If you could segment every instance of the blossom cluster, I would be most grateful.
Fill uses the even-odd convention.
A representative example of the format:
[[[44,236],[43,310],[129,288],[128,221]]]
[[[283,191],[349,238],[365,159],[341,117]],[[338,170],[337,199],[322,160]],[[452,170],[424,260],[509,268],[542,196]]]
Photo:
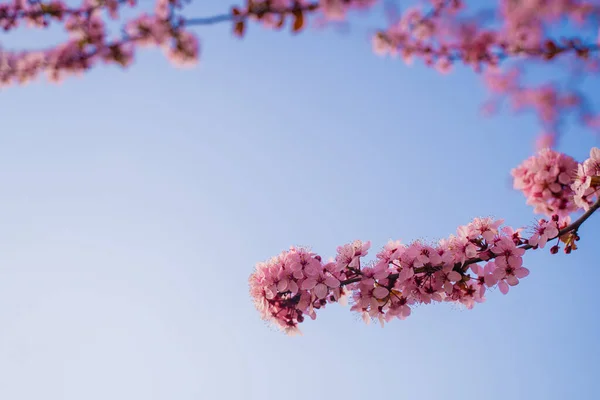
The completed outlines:
[[[558,253],[561,241],[567,254],[576,249],[576,243],[579,239],[577,229],[600,205],[600,149],[595,148],[590,151],[590,158],[580,164],[570,157],[546,148],[514,170],[515,187],[522,190],[536,211],[551,216],[537,221],[526,236],[522,229],[502,226],[503,221],[490,218],[476,218],[468,224],[458,228],[455,234],[436,243],[416,241],[406,245],[398,241],[389,241],[371,262],[365,262],[371,243],[358,241],[338,247],[336,257],[324,263],[321,256],[306,249],[293,247],[268,261],[259,263],[249,279],[250,293],[256,307],[263,318],[290,334],[299,333],[298,325],[304,321],[305,315],[315,320],[317,311],[330,303],[350,300],[351,310],[360,314],[366,322],[377,319],[383,324],[393,319],[403,319],[409,316],[416,305],[443,302],[459,303],[469,309],[485,300],[486,290],[497,287],[504,295],[530,273],[523,265],[523,256],[527,250],[543,248],[551,241],[557,241],[550,249],[551,254]],[[578,221],[571,223],[571,214],[581,208],[588,210]]]
[[[17,51],[0,50],[0,86],[6,86],[17,83],[23,84],[36,78],[45,71],[51,81],[61,81],[66,75],[79,74],[91,68],[100,62],[117,64],[125,68],[132,64],[136,46],[155,46],[163,49],[171,61],[180,66],[193,65],[198,57],[199,45],[195,36],[184,29],[183,19],[175,17],[174,11],[182,7],[181,0],[156,0],[154,14],[141,14],[123,24],[123,34],[115,39],[110,39],[104,14],[108,15],[109,19],[118,20],[120,8],[124,6],[134,7],[137,0],[86,0],[78,7],[70,7],[61,0],[53,0],[49,2],[35,1],[12,0],[0,6],[0,27],[6,31],[12,30],[23,24],[36,28],[44,28],[54,23],[62,23],[70,38],[66,42],[45,50]]]
[[[551,216],[555,214],[565,218],[580,209],[587,211],[598,198],[598,193],[600,189],[600,149],[596,148],[591,149],[589,158],[582,163],[577,163],[572,157],[547,148],[541,150],[535,155],[529,158],[516,168],[512,170],[514,188],[522,191],[527,199],[527,204],[534,207],[534,212]]]
[[[258,264],[255,271],[249,279],[251,296],[263,319],[270,321],[288,333],[292,334],[297,332],[298,323],[303,322],[305,314],[315,320],[317,309],[323,308],[328,302],[336,302],[347,293],[341,286],[341,281],[345,279],[345,271],[338,269],[335,263],[323,263],[321,257],[305,249],[292,247],[289,251],[285,251],[266,262]]]
[[[598,193],[600,190],[600,149],[594,147],[590,152],[590,157],[581,164],[578,165],[576,177],[571,187],[574,192],[574,199],[576,205],[587,211],[590,207],[598,198]]]
[[[538,154],[529,158],[511,172],[514,179],[514,188],[523,191],[527,199],[527,204],[534,207],[534,212],[550,216],[557,214],[562,217],[568,216],[579,208],[574,199],[574,192],[571,188],[577,171],[578,163],[571,156],[547,148],[541,150]]]

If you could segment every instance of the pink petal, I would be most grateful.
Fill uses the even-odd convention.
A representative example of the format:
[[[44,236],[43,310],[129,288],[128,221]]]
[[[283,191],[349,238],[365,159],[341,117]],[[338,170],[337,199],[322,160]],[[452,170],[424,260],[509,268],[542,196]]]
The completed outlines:
[[[373,297],[371,297],[369,301],[371,309],[372,310],[377,310],[379,306],[379,303],[377,299]]]
[[[488,230],[488,231],[482,233],[482,237],[489,243],[493,241],[495,234],[491,231]]]
[[[503,279],[506,275],[506,270],[503,268],[499,268],[493,271],[493,277],[499,280]]]
[[[286,279],[279,281],[277,285],[277,290],[280,292],[285,292],[288,287],[288,280]]]
[[[317,283],[316,279],[312,278],[311,278],[304,280],[301,286],[303,290],[310,290],[314,288],[317,284]]]
[[[462,279],[461,275],[457,272],[455,271],[451,271],[447,276],[450,281],[456,282]]]
[[[411,308],[408,306],[405,305],[401,307],[401,315],[406,318],[407,317],[411,315]]]
[[[399,281],[402,281],[400,282],[410,279],[413,275],[414,277],[414,270],[411,268],[406,267],[402,269],[402,270],[399,274]]]
[[[490,287],[494,286],[498,281],[498,279],[494,276],[492,274],[488,274],[484,276],[484,281],[487,286]]]
[[[301,271],[302,269],[303,268],[301,263],[297,262],[293,262],[287,267],[292,271]]]
[[[323,299],[327,297],[328,291],[329,291],[327,286],[321,282],[314,287],[314,292],[316,296],[320,299]]]
[[[540,238],[539,234],[535,234],[530,238],[529,239],[529,244],[531,244],[533,246],[537,246],[540,240]]]
[[[372,278],[363,278],[360,283],[362,284],[360,285],[371,286],[375,284],[375,280]]]
[[[303,270],[293,271],[293,277],[296,279],[303,279],[304,277],[304,275],[302,271]]]
[[[507,285],[505,281],[501,281],[498,283],[498,287],[502,294],[507,294],[509,290],[509,286]]]
[[[519,281],[517,277],[513,275],[509,275],[511,276],[507,276],[506,281],[510,286],[514,286],[518,285]]]
[[[524,255],[526,250],[522,248],[518,247],[512,251],[512,254],[515,256],[520,256]]]
[[[379,280],[386,279],[387,279],[390,274],[390,271],[386,269],[382,269],[384,270],[377,271],[373,276],[375,276],[373,277]]]
[[[509,256],[508,259],[508,263],[511,267],[516,268],[518,268],[522,266],[523,261],[522,257],[514,256]]]
[[[453,290],[453,284],[449,282],[445,282],[443,288],[444,286],[445,293],[449,295],[452,294]]]
[[[304,269],[304,273],[308,276],[314,277],[315,276],[319,274],[319,270],[316,266],[311,263],[312,264],[308,264]]]
[[[523,268],[518,268],[515,272],[516,277],[521,278],[519,279],[524,278],[528,276],[530,272],[527,268],[521,267]]]
[[[332,276],[328,276],[325,280],[325,284],[331,288],[339,287],[340,285],[340,281],[334,277]]]
[[[500,256],[495,259],[495,263],[498,269],[501,269],[506,267],[507,265],[507,261],[505,256]]]
[[[371,319],[368,313],[366,312],[362,312],[361,316],[363,320],[367,325],[370,324],[371,320]]]
[[[379,286],[373,290],[373,294],[376,298],[381,299],[385,298],[389,293],[389,291],[388,289],[384,287]]]
[[[294,295],[298,292],[299,288],[296,282],[292,280],[293,281],[289,281],[288,288],[292,294],[293,295]]]
[[[486,286],[485,285],[481,285],[479,289],[479,295],[482,299],[484,295],[486,290]]]

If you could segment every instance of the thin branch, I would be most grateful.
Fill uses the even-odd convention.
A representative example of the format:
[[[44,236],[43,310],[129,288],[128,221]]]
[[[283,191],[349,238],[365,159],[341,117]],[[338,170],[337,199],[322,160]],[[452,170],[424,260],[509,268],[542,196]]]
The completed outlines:
[[[186,19],[184,24],[187,26],[194,26],[211,25],[233,20],[233,14],[221,14],[223,15],[218,15],[210,17]]]
[[[571,224],[559,231],[559,233],[547,241],[550,241],[570,233],[576,233],[581,225],[593,214],[600,208],[600,197],[584,214]],[[458,268],[462,273],[466,272],[468,266],[477,263],[492,260],[498,256],[493,254],[486,260],[479,258],[474,258],[467,260],[463,263],[455,264],[455,270]],[[443,266],[422,266],[424,267],[414,268],[414,274],[425,273],[432,273],[441,270]],[[360,275],[340,282],[340,285],[343,286],[359,282],[362,278]],[[529,250],[535,247],[529,244],[526,244],[518,247],[525,250]],[[398,273],[389,275],[389,279],[397,279],[399,275]]]
[[[282,15],[291,14],[297,12],[316,11],[320,7],[318,2],[311,3],[303,5],[295,4],[293,6],[282,8],[273,8],[266,2],[262,3],[253,3],[248,9],[243,11],[235,8],[231,13],[218,15],[210,17],[200,18],[185,19],[185,26],[192,26],[213,25],[221,22],[232,21],[239,22],[247,19],[252,16],[260,19],[267,15]]]

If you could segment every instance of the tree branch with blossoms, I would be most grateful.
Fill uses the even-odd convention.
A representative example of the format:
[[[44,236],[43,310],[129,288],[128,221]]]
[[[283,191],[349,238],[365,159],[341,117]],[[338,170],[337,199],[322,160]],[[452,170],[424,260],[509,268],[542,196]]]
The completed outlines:
[[[380,55],[400,56],[407,64],[417,59],[445,74],[455,65],[462,65],[482,73],[494,97],[485,105],[486,112],[495,112],[501,100],[508,98],[516,110],[531,109],[537,114],[543,127],[539,140],[540,148],[554,145],[567,114],[577,113],[583,126],[600,130],[600,118],[582,91],[570,85],[543,84],[538,86],[524,85],[521,79],[533,64],[554,65],[560,60],[568,60],[577,66],[576,76],[597,74],[600,70],[598,23],[600,19],[600,4],[591,0],[508,1],[499,0],[494,10],[480,10],[481,3],[474,0],[422,0],[419,5],[407,6],[401,11],[388,12],[389,26],[373,34],[373,50]],[[350,12],[371,10],[384,0],[248,0],[224,13],[202,18],[184,16],[185,3],[193,0],[155,0],[153,14],[141,10],[139,15],[122,22],[121,34],[110,36],[107,27],[108,20],[121,21],[119,14],[122,9],[138,7],[138,0],[83,0],[79,6],[69,6],[62,0],[2,0],[0,7],[0,28],[9,33],[24,24],[31,28],[41,29],[61,24],[70,38],[65,42],[46,49],[26,50],[0,49],[0,87],[26,83],[45,73],[52,82],[59,82],[71,75],[79,75],[102,63],[130,67],[139,47],[160,47],[176,65],[187,67],[197,64],[200,52],[199,40],[191,28],[229,22],[236,37],[244,37],[251,23],[256,23],[268,29],[282,30],[288,23],[295,34],[304,31],[312,22],[320,24],[347,20]],[[572,28],[578,35],[562,37],[555,35],[563,28]]]
[[[370,242],[357,241],[338,247],[336,257],[326,262],[318,255],[306,249],[294,247],[265,262],[258,264],[249,279],[250,293],[261,316],[289,334],[299,333],[298,325],[308,316],[315,320],[317,310],[324,308],[327,304],[351,300],[351,310],[360,313],[366,322],[376,319],[382,324],[396,318],[403,319],[410,315],[415,305],[443,302],[459,303],[470,309],[477,303],[483,303],[487,289],[497,287],[504,295],[530,273],[523,265],[523,257],[527,250],[543,249],[549,242],[557,241],[550,248],[551,254],[557,254],[562,244],[567,255],[576,250],[581,225],[600,208],[600,149],[595,148],[590,151],[590,158],[580,164],[570,157],[546,148],[513,170],[514,187],[522,191],[536,211],[549,215],[549,219],[542,218],[532,227],[529,235],[523,236],[523,230],[500,225],[504,222],[490,218],[477,218],[467,225],[458,228],[456,234],[434,244],[417,241],[405,246],[398,241],[389,241],[376,256],[376,260],[365,265],[363,261],[370,247]],[[572,223],[570,215],[582,209],[586,211]]]

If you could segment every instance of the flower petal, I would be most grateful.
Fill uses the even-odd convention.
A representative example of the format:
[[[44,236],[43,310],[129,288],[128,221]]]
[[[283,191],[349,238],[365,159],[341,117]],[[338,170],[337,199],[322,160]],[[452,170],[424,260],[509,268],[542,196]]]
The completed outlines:
[[[510,275],[506,277],[506,281],[510,286],[514,286],[518,285],[519,281],[517,277],[513,275]]]
[[[314,292],[316,296],[320,299],[323,299],[327,297],[328,291],[329,291],[327,286],[326,285],[322,283],[318,283],[314,288]]]
[[[314,288],[317,284],[317,283],[316,279],[312,278],[310,278],[303,281],[301,286],[303,290],[310,290]]]
[[[457,271],[451,271],[447,276],[450,281],[456,282],[462,279],[461,275]]]
[[[515,272],[515,276],[521,279],[522,278],[524,278],[528,276],[530,272],[527,268],[521,267],[523,268],[518,268]]]
[[[328,276],[325,280],[325,282],[324,282],[327,286],[331,288],[335,288],[340,286],[340,281],[334,277],[332,276]]]
[[[502,294],[507,294],[509,290],[509,287],[506,282],[502,280],[498,283],[498,287]]]
[[[285,292],[288,287],[288,281],[287,279],[283,279],[277,283],[277,290],[280,292]]]
[[[381,299],[385,298],[389,294],[389,290],[387,288],[380,286],[379,286],[373,290],[373,294],[376,298]]]

